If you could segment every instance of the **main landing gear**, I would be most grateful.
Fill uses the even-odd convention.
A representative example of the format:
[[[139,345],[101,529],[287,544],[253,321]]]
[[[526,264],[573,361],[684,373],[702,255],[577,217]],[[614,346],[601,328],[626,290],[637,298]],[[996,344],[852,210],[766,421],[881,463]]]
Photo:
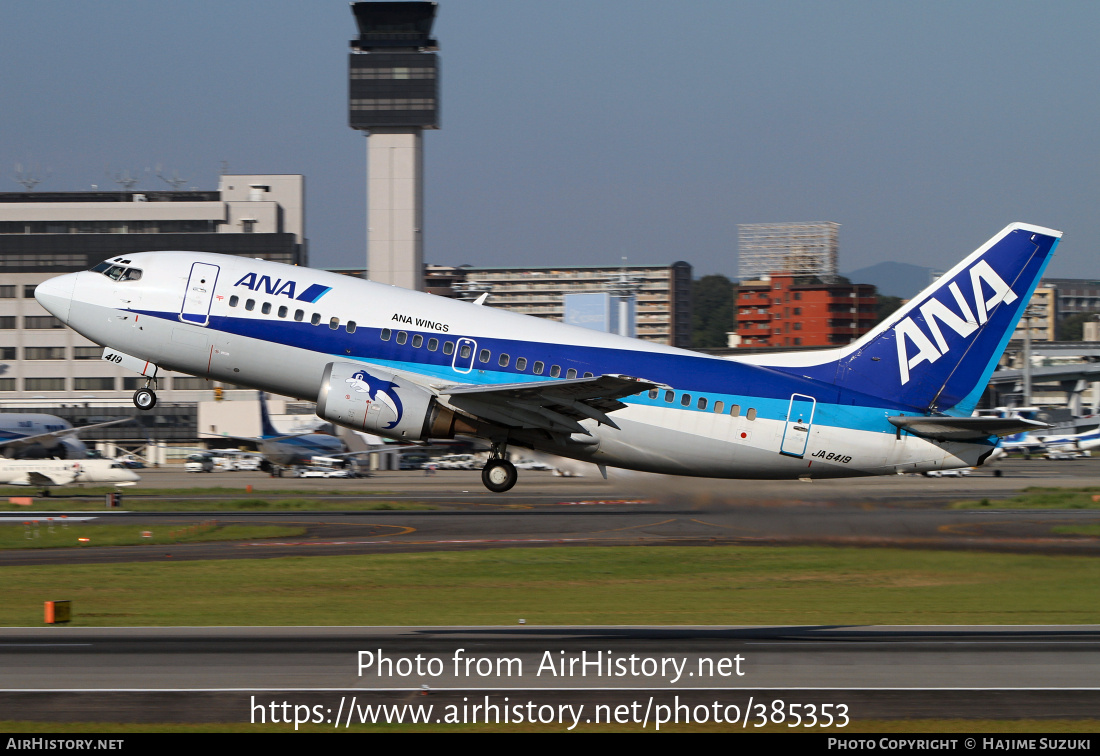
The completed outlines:
[[[155,378],[150,381],[147,381],[146,386],[135,391],[132,398],[133,402],[138,409],[145,411],[152,409],[157,404],[157,398],[154,390],[155,386]],[[153,388],[149,387],[152,382]]]
[[[489,459],[482,471],[482,481],[486,488],[495,493],[500,493],[510,490],[516,483],[518,479],[518,474],[514,465],[504,457],[505,443],[493,442]]]

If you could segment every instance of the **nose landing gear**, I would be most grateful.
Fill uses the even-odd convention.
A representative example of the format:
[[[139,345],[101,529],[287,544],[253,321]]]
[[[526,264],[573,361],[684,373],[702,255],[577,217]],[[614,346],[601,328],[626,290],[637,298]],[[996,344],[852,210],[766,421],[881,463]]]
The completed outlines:
[[[157,404],[157,398],[154,390],[156,385],[155,379],[151,379],[146,382],[146,386],[135,391],[132,398],[133,402],[138,409],[145,411],[152,409]],[[152,384],[152,389],[149,385]]]

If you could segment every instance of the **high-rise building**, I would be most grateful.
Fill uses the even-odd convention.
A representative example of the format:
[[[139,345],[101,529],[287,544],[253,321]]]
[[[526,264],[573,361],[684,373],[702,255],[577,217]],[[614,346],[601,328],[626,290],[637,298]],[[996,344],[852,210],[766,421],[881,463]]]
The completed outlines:
[[[825,280],[837,276],[838,240],[838,222],[792,222],[788,223],[754,224],[739,224],[739,255],[738,276],[741,281],[757,280],[776,271],[784,271],[796,276],[816,276]]]

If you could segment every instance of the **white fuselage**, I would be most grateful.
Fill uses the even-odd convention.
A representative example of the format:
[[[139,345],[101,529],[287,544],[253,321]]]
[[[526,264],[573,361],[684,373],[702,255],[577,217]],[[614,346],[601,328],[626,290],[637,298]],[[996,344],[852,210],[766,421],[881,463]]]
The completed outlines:
[[[42,487],[66,485],[72,483],[106,483],[123,484],[137,482],[141,478],[131,470],[112,460],[103,459],[69,460],[22,460],[2,459],[0,463],[0,484]]]

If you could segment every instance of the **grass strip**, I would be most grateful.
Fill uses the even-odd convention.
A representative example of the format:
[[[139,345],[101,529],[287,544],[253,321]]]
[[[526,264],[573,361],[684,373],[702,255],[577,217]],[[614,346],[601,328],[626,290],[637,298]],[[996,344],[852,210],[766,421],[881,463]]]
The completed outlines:
[[[1100,581],[1100,561],[1092,557],[813,547],[571,547],[245,560],[6,567],[0,626],[35,626],[41,624],[43,600],[71,598],[76,626],[255,625],[516,625],[521,617],[530,625],[712,625],[1100,624],[1100,606],[1094,588]]]
[[[1100,509],[1100,487],[1063,488],[1029,487],[1011,498],[991,500],[989,499],[960,501],[952,503],[951,508],[956,509],[994,508],[1003,509]]]

